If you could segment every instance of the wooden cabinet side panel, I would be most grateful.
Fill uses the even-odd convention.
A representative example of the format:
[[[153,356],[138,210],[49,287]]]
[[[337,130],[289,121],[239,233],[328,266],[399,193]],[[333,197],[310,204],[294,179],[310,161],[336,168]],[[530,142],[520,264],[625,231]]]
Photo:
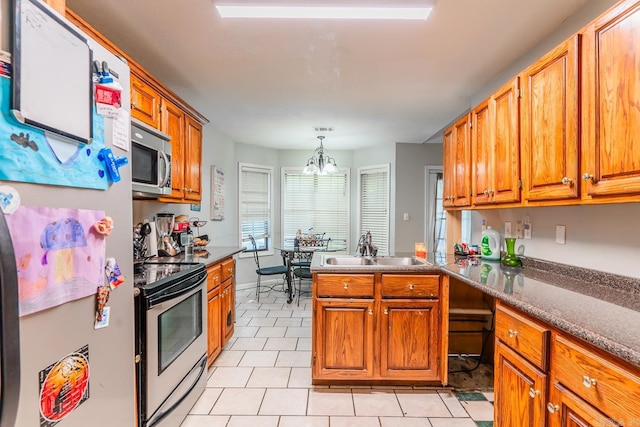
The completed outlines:
[[[582,94],[586,112],[582,123],[585,139],[586,151],[583,172],[594,177],[585,181],[586,191],[591,196],[640,194],[640,146],[640,44],[636,41],[640,40],[640,2],[634,1],[622,2],[610,11],[590,24],[584,32],[584,63],[583,74],[585,82]]]
[[[492,185],[491,180],[493,163],[492,144],[492,136],[490,111],[488,99],[476,107],[471,113],[472,121],[472,128],[471,151],[472,177],[471,181],[472,191],[472,203],[478,205],[490,203],[490,198],[487,192],[490,190]]]
[[[523,192],[525,200],[547,200],[576,198],[580,187],[579,164],[579,79],[580,35],[574,35],[540,59],[521,74],[522,95],[521,162],[523,177]]]
[[[539,370],[501,342],[496,340],[495,362],[494,369],[494,386],[495,400],[494,421],[496,426],[538,427],[544,425],[547,377],[545,373]]]
[[[492,115],[495,119],[493,130],[494,134],[493,143],[494,152],[493,171],[493,180],[490,188],[493,202],[498,203],[516,202],[520,200],[519,180],[520,176],[520,119],[518,91],[519,87],[519,77],[517,77],[497,91],[492,97],[494,111]]]

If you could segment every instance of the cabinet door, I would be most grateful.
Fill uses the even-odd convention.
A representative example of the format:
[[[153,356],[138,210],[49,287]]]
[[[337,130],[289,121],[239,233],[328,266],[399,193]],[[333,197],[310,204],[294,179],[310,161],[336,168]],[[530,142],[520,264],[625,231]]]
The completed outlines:
[[[582,400],[576,395],[558,383],[554,382],[550,391],[549,402],[547,405],[549,427],[612,427],[622,425],[631,425],[622,420],[623,424],[618,424],[592,406]],[[634,422],[630,420],[626,422]]]
[[[314,379],[324,380],[329,379],[345,380],[352,379],[369,379],[373,377],[374,323],[373,300],[355,300],[327,299],[317,298],[314,312],[315,343],[313,358],[313,369]]]
[[[640,1],[628,0],[622,2],[587,26],[583,34],[584,51],[582,76],[583,80],[582,100],[584,111],[582,125],[584,151],[583,174],[584,184],[583,191],[591,196],[640,194],[640,89]]]
[[[210,366],[221,351],[221,323],[220,288],[216,286],[216,288],[208,292],[207,317],[208,355],[208,366]]]
[[[184,174],[185,194],[185,199],[192,201],[200,201],[202,197],[201,184],[202,142],[202,127],[198,122],[187,116],[186,120],[185,145],[186,149],[185,156]]]
[[[454,207],[454,197],[453,197],[455,185],[455,146],[453,138],[454,138],[454,127],[452,126],[446,129],[443,134],[443,207]]]
[[[152,88],[134,74],[130,74],[131,102],[131,116],[157,129],[160,129],[160,95]]]
[[[469,206],[471,203],[471,154],[470,115],[466,115],[453,125],[453,148],[454,159],[453,170],[454,176],[453,199],[453,203],[455,207]]]
[[[492,175],[490,190],[491,202],[498,203],[516,202],[520,200],[520,134],[519,123],[520,119],[519,104],[519,78],[516,77],[493,94],[490,106],[490,116],[494,121],[492,129],[494,134],[492,139],[494,153],[491,171]]]
[[[492,141],[492,123],[489,106],[490,100],[488,98],[471,111],[472,123],[472,146],[471,150],[472,164],[472,203],[478,205],[490,203],[490,195],[492,184],[491,179],[493,166]]]
[[[579,35],[574,35],[537,61],[521,74],[522,96],[522,127],[521,131],[522,149],[521,162],[523,177],[523,191],[525,200],[552,200],[578,198],[579,184],[579,104]]]
[[[507,427],[543,427],[545,423],[545,414],[546,384],[547,376],[497,339],[495,350],[494,380],[495,406],[494,414],[496,426]]]
[[[172,190],[171,197],[181,199],[184,197],[185,181],[184,183],[186,154],[185,151],[185,115],[182,110],[172,103],[162,98],[162,111],[161,130],[171,137],[172,158],[171,159],[171,184]]]
[[[221,323],[222,321],[222,345],[224,346],[229,340],[233,336],[235,319],[235,287],[233,279],[230,279],[223,283],[223,293],[221,303],[222,313]]]
[[[427,381],[435,381],[439,379],[438,359],[439,353],[439,318],[438,314],[439,302],[435,300],[389,301],[383,300],[380,305],[379,324],[381,343],[380,353],[381,377],[388,378]]]

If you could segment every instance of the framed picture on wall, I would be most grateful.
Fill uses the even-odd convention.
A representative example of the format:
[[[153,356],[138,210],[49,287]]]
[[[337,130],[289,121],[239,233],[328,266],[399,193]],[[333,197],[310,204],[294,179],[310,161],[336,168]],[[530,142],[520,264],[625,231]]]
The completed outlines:
[[[220,221],[224,219],[225,193],[225,184],[224,171],[215,165],[211,165],[211,204],[210,208],[211,220],[215,220]]]

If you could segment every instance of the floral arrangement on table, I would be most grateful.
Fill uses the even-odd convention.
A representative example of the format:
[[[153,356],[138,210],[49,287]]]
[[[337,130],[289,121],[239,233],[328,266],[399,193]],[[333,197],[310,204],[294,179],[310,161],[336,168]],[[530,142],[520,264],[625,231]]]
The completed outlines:
[[[326,233],[318,234],[313,234],[311,233],[302,235],[300,228],[296,234],[294,241],[294,247],[312,247],[325,246],[328,242],[328,240],[325,241],[324,237]]]

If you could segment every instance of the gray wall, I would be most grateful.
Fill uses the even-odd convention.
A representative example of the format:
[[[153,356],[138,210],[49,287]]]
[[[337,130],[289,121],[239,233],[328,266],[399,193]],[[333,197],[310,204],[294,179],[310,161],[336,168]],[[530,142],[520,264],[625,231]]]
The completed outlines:
[[[395,192],[396,209],[395,220],[395,250],[399,253],[413,253],[415,241],[426,241],[426,226],[425,207],[427,197],[434,197],[434,195],[428,195],[426,190],[425,169],[427,165],[433,166],[442,165],[443,153],[442,144],[403,144],[396,144],[396,162],[397,166]],[[409,220],[404,221],[404,213],[409,213]]]

